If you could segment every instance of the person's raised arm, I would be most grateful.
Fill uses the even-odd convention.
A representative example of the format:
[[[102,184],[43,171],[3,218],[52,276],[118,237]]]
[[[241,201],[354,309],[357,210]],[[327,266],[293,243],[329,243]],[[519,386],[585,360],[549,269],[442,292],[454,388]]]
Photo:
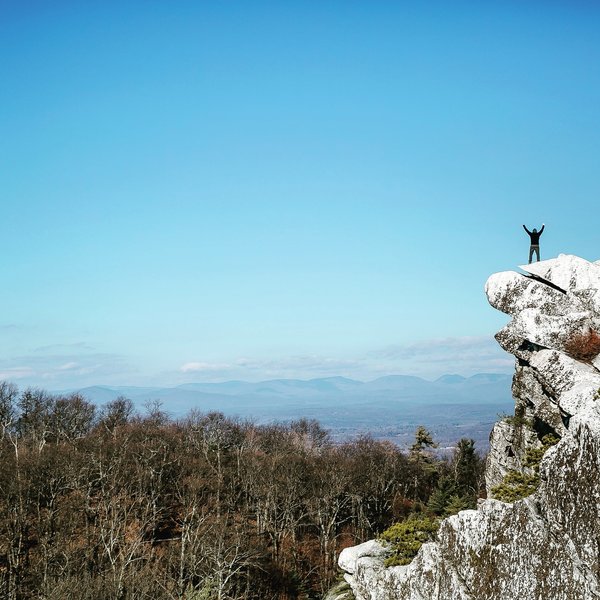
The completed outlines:
[[[523,227],[528,234],[532,234],[531,233],[523,223]]]
[[[543,223],[541,228],[539,232],[540,236],[544,230],[545,226],[545,224]]]

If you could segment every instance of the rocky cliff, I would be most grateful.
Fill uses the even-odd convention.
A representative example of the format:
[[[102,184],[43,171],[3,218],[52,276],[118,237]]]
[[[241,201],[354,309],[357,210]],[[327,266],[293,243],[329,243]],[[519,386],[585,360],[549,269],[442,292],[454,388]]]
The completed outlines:
[[[512,317],[509,323],[495,336],[500,345],[517,358],[512,387],[516,413],[496,424],[490,436],[491,447],[486,470],[488,499],[480,501],[477,510],[466,510],[441,522],[436,542],[425,543],[410,565],[384,568],[386,549],[375,540],[342,551],[339,562],[356,600],[589,600],[600,598],[600,357],[600,337],[594,333],[600,330],[600,263],[591,263],[576,256],[562,255],[555,259],[520,267],[526,273],[506,272],[493,275],[486,283],[486,292],[490,305]],[[492,497],[508,498],[526,496],[509,503]]]

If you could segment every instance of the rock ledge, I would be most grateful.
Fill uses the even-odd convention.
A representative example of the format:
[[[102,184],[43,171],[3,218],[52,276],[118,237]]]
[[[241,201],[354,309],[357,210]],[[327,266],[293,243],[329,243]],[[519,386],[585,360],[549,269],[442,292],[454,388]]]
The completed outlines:
[[[511,271],[492,275],[484,286],[490,305],[511,316],[510,322],[495,336],[500,345],[517,358],[512,388],[517,418],[496,423],[490,437],[491,447],[486,468],[487,494],[511,470],[528,472],[523,460],[528,449],[542,447],[541,437],[551,432],[561,440],[544,454],[540,468],[541,485],[533,495],[510,504],[491,499],[480,501],[477,510],[464,511],[443,521],[436,542],[423,545],[415,559],[407,566],[384,568],[385,549],[375,540],[342,551],[339,563],[357,600],[581,600],[600,600],[600,357],[588,364],[566,354],[567,342],[573,335],[592,329],[600,332],[600,264],[569,255],[521,267],[525,274]]]

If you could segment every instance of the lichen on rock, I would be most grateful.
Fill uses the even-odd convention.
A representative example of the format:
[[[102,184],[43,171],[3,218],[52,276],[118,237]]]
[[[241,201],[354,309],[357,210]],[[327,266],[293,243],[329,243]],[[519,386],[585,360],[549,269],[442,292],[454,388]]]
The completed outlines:
[[[485,289],[491,305],[511,316],[511,321],[495,336],[502,347],[517,357],[512,389],[516,412],[497,423],[491,434],[486,473],[487,500],[481,500],[476,510],[463,511],[442,521],[436,541],[425,543],[410,564],[385,568],[386,548],[376,540],[342,551],[339,563],[357,600],[540,600],[591,600],[600,598],[600,357],[580,360],[573,351],[572,341],[578,332],[600,331],[600,262],[590,262],[576,256],[562,255],[555,259],[521,267],[525,273],[507,272],[490,276]],[[530,495],[511,503],[491,499],[491,491],[515,473],[533,482]]]

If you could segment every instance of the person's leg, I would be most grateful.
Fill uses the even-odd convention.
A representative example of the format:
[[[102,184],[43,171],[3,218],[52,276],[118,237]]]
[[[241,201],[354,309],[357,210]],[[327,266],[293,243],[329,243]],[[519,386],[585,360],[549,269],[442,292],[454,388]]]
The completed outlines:
[[[534,247],[530,245],[529,256],[528,264],[531,264],[534,250]]]
[[[534,246],[534,251],[536,255],[538,263],[540,260],[540,255],[539,246]]]

